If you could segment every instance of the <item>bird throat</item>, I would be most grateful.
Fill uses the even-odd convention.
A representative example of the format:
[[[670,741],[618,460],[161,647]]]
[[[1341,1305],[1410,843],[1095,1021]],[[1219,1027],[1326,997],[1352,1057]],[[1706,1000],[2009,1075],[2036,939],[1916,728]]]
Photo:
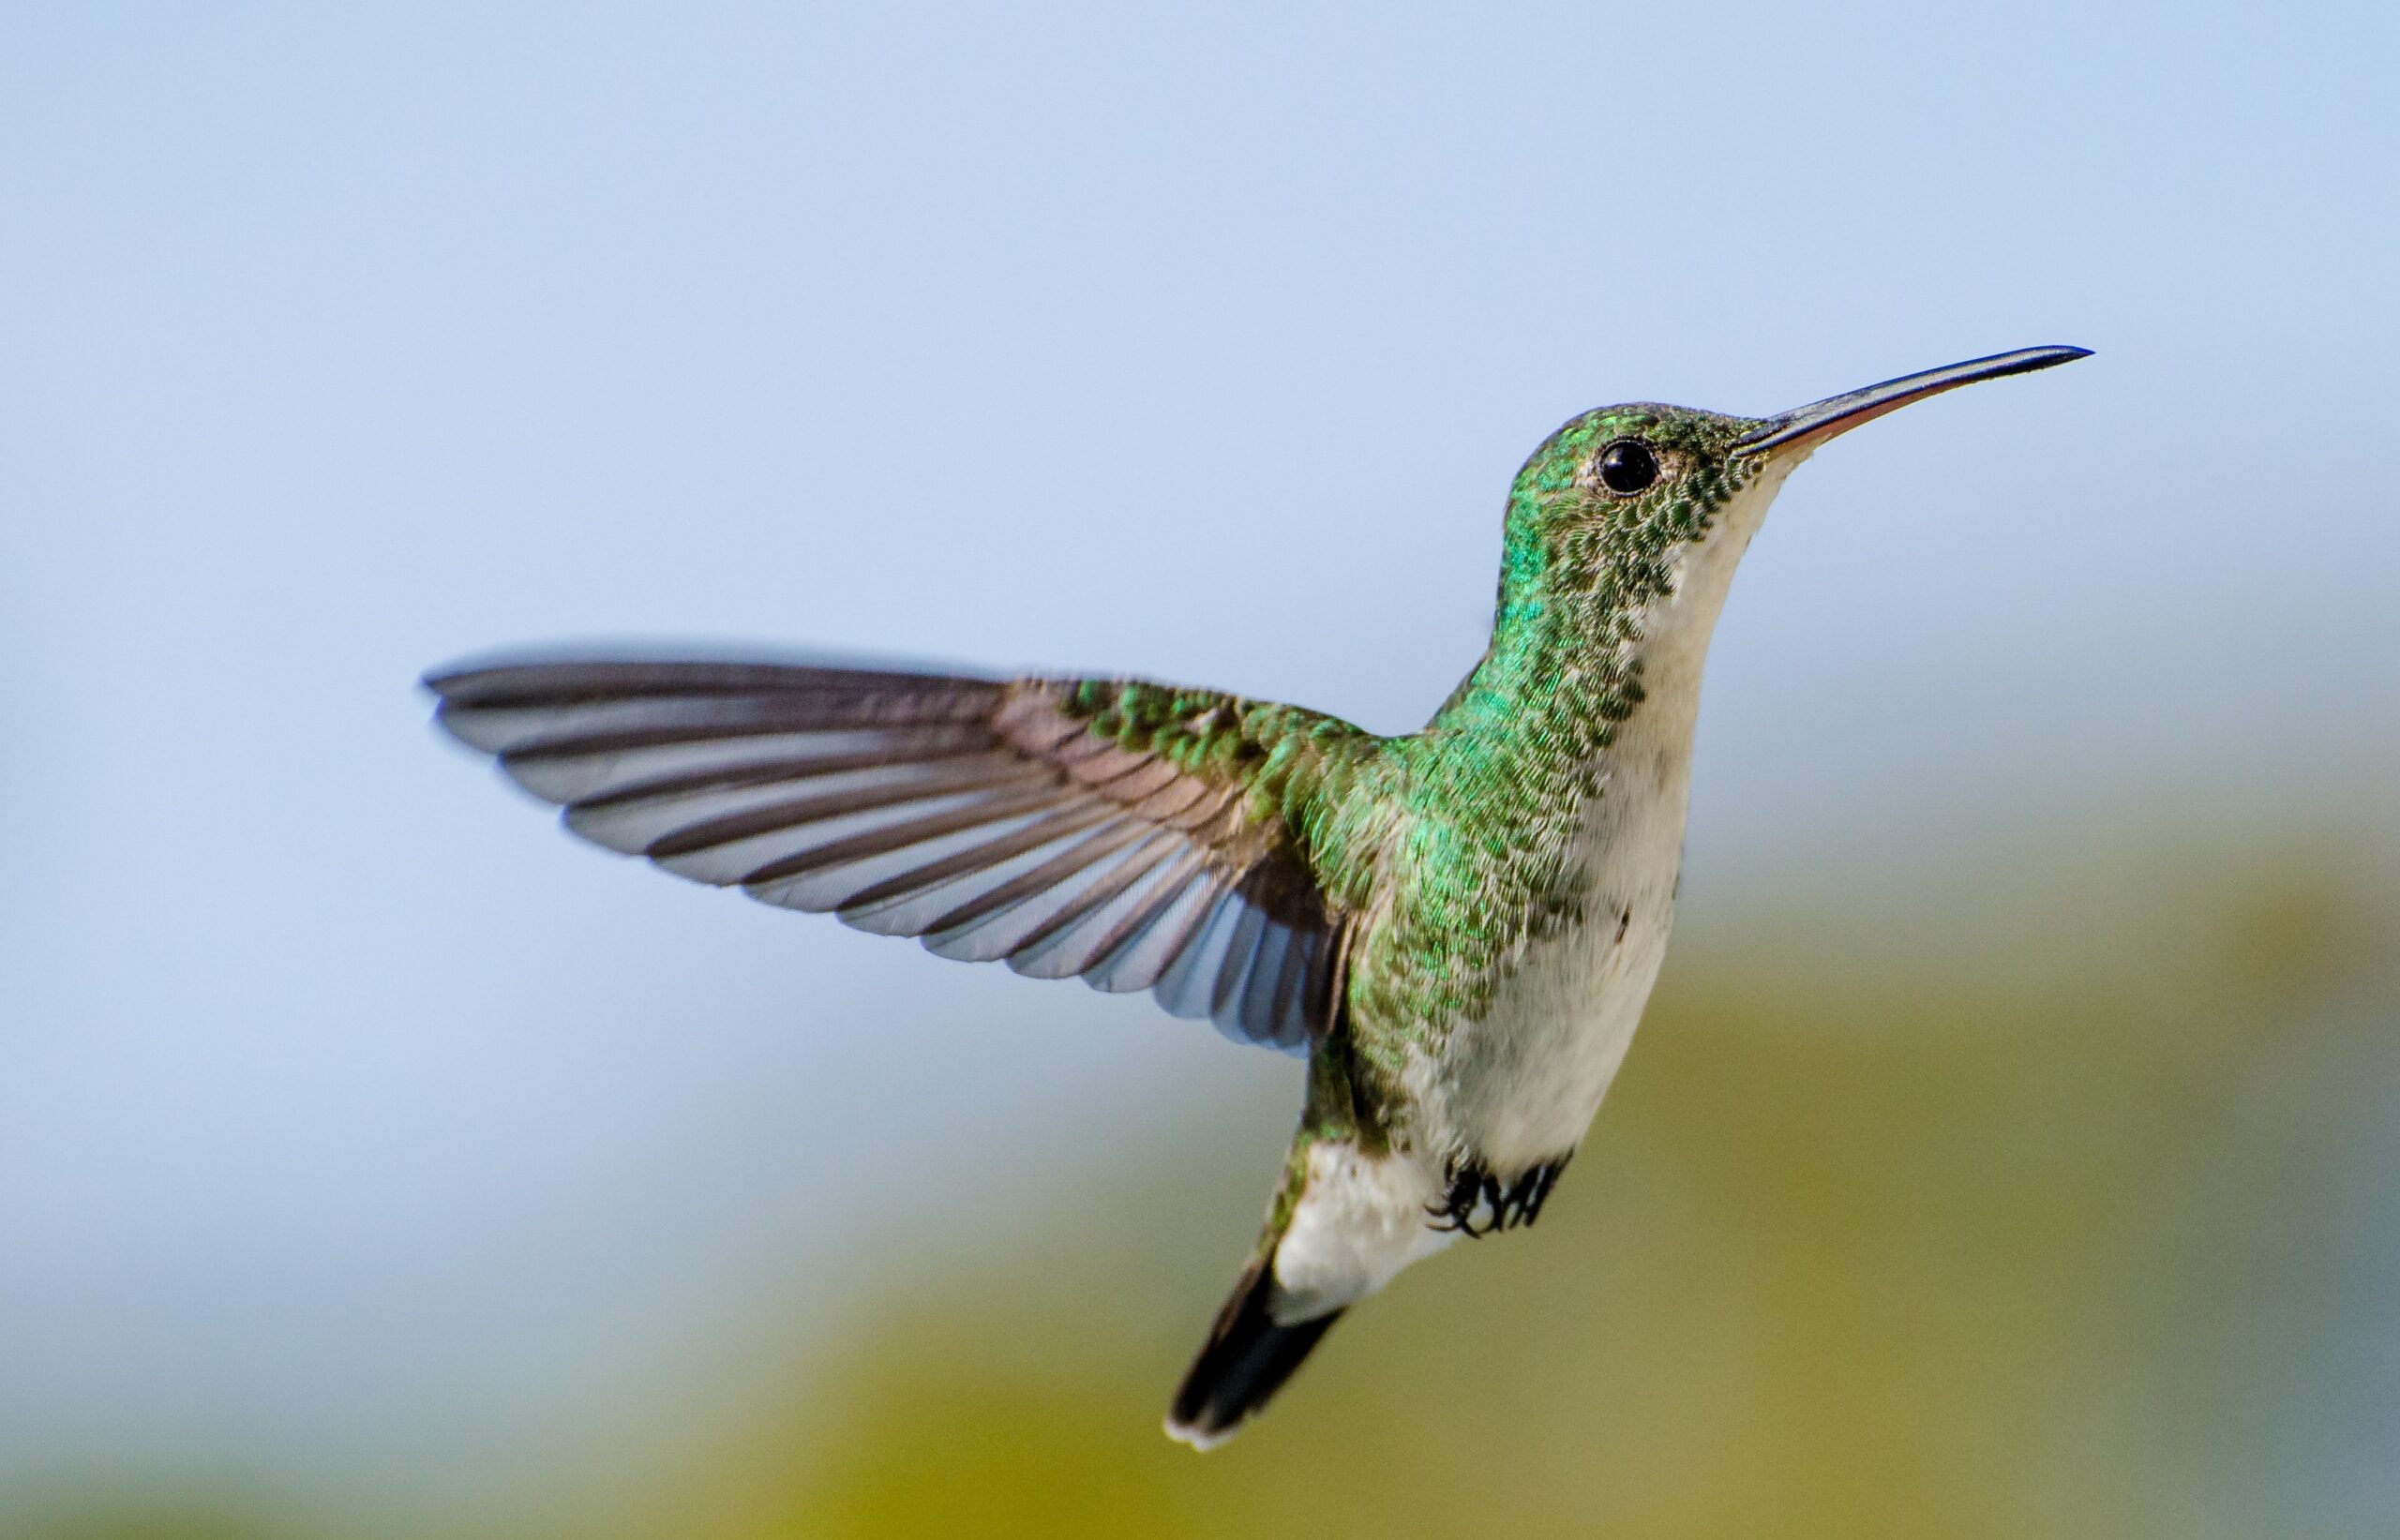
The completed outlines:
[[[1593,888],[1596,828],[1639,829],[1665,844],[1670,863],[1679,843],[1702,664],[1735,567],[1791,466],[1768,465],[1715,509],[1702,535],[1610,546],[1592,553],[1606,570],[1565,571],[1556,546],[1537,565],[1511,550],[1492,645],[1478,665],[1407,750],[1407,811],[1391,920],[1365,936],[1352,1001],[1406,1039],[1482,1018],[1500,981],[1535,943],[1601,920],[1607,895]]]

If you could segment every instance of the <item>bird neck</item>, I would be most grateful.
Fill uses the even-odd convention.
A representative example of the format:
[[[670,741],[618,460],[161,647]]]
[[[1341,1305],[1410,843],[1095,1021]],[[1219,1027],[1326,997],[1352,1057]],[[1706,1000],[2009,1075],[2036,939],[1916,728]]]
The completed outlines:
[[[1641,704],[1642,610],[1647,601],[1672,592],[1673,576],[1668,551],[1582,553],[1552,525],[1538,501],[1522,487],[1510,501],[1492,632],[1484,655],[1428,726],[1432,737],[1494,746],[1545,744],[1582,758],[1605,743],[1610,728]]]
[[[1561,529],[1535,490],[1522,486],[1511,498],[1492,636],[1482,658],[1429,725],[1427,739],[1510,760],[1513,770],[1592,764],[1637,715],[1670,737],[1689,736],[1705,653],[1736,566],[1794,460],[1771,467],[1717,509],[1701,539],[1676,539],[1661,531]]]
[[[1351,1008],[1360,1018],[1408,1031],[1483,1014],[1510,959],[1534,940],[1562,933],[1586,918],[1586,882],[1575,852],[1606,776],[1605,751],[1613,734],[1642,702],[1637,608],[1589,585],[1559,580],[1560,566],[1521,544],[1512,533],[1494,632],[1483,657],[1422,732],[1386,742],[1404,771],[1398,781],[1402,815],[1378,852],[1394,898],[1354,955]],[[1406,1066],[1394,1058],[1376,1060],[1378,1070],[1397,1078]]]

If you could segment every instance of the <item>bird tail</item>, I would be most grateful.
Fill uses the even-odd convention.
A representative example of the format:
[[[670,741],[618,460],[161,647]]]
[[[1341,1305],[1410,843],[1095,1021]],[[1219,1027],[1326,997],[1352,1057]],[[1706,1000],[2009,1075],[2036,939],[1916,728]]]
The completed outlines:
[[[1379,1119],[1361,1114],[1375,1104],[1358,1084],[1339,1011],[1336,1026],[1312,1055],[1308,1100],[1256,1248],[1172,1399],[1164,1426],[1168,1436],[1205,1451],[1228,1438],[1269,1401],[1351,1304],[1380,1288],[1400,1268],[1450,1238],[1427,1226],[1431,1186],[1415,1161],[1393,1155]]]
[[[1312,1152],[1320,1142],[1305,1128],[1293,1144],[1252,1258],[1219,1312],[1207,1338],[1175,1394],[1164,1425],[1168,1436],[1204,1450],[1222,1443],[1267,1404],[1342,1312],[1351,1295],[1298,1300],[1278,1279],[1278,1260],[1311,1189]]]
[[[1204,1451],[1222,1442],[1267,1404],[1343,1312],[1342,1306],[1292,1324],[1278,1322],[1270,1307],[1280,1292],[1274,1278],[1274,1263],[1279,1237],[1274,1236],[1246,1269],[1219,1313],[1209,1334],[1175,1394],[1164,1426],[1169,1436]]]

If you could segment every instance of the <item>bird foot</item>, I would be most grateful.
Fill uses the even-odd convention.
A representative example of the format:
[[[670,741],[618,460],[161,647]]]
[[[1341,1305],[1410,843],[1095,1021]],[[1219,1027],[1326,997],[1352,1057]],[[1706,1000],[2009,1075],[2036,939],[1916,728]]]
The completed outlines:
[[[1448,1171],[1446,1197],[1440,1202],[1427,1205],[1430,1228],[1476,1239],[1499,1231],[1531,1225],[1537,1219],[1550,1192],[1572,1155],[1527,1170],[1506,1182],[1476,1163],[1454,1163]]]

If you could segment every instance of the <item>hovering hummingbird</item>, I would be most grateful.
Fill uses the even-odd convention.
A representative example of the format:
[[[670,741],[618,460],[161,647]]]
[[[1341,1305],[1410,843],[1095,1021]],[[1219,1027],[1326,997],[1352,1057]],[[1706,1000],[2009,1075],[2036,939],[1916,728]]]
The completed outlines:
[[[1536,449],[1510,486],[1493,633],[1481,659],[1421,731],[1384,738],[1317,711],[1222,693],[1118,678],[994,677],[746,662],[553,660],[464,667],[430,676],[442,725],[563,814],[572,832],[687,877],[883,934],[920,937],[934,953],[1119,992],[1149,990],[1168,1011],[1307,1058],[1305,1106],[1256,1248],[1172,1401],[1165,1430],[1200,1448],[1222,1442],[1265,1404],[1348,1307],[1453,1242],[1533,1223],[1582,1137],[1623,1058],[1662,960],[1676,898],[1702,660],[1735,566],[1788,473],[1826,440],[1901,406],[1963,384],[2063,364],[2087,351],[2050,346],[2006,352],[1894,380],[1762,420],[1648,403],[1608,407],[1573,418]]]

